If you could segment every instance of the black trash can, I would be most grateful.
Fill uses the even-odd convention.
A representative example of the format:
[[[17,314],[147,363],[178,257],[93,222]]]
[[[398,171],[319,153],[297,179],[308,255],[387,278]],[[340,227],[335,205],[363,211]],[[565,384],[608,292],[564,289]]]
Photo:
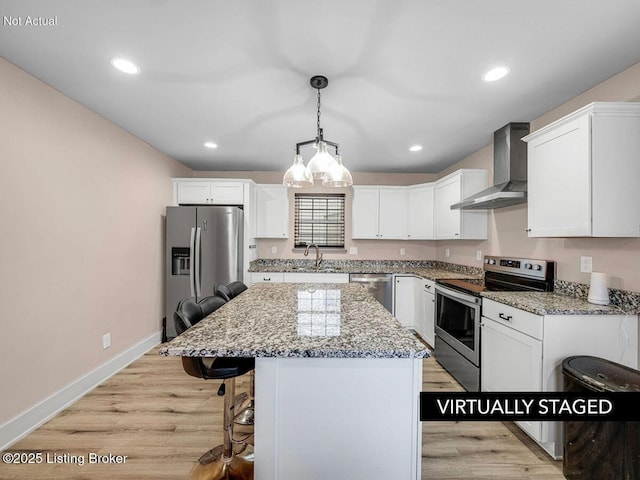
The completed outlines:
[[[567,480],[640,480],[640,422],[567,421],[565,425],[565,434],[563,464],[563,473]],[[565,391],[575,392],[594,391],[627,392],[640,391],[640,371],[600,358],[589,356],[573,356],[564,360],[562,364]]]

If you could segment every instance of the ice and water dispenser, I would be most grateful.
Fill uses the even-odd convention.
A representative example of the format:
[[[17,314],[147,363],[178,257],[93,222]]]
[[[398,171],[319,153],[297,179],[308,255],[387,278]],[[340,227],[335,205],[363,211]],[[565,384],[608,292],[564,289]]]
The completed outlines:
[[[176,275],[190,275],[190,249],[187,247],[172,247],[171,250],[172,261],[171,264],[171,274],[175,276]]]

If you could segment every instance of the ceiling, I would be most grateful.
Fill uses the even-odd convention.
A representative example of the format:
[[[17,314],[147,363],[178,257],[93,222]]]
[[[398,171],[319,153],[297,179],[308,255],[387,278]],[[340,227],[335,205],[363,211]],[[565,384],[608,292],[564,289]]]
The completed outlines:
[[[313,139],[316,132],[316,91],[308,84],[311,75],[321,74],[329,77],[329,86],[322,91],[322,125],[326,139],[338,143],[346,166],[354,172],[413,172],[436,173],[490,143],[493,131],[511,121],[530,121],[640,60],[640,1],[634,0],[537,0],[529,2],[510,0],[139,0],[0,0],[0,17],[57,17],[57,26],[0,26],[0,55],[194,170],[239,170],[284,171],[291,165],[296,143]],[[130,77],[112,68],[108,59],[119,56],[135,61],[142,71]],[[512,73],[500,81],[488,83],[480,79],[490,67],[507,64]],[[203,147],[205,141],[214,141],[219,147],[213,150]],[[416,143],[425,147],[415,154],[407,149]]]

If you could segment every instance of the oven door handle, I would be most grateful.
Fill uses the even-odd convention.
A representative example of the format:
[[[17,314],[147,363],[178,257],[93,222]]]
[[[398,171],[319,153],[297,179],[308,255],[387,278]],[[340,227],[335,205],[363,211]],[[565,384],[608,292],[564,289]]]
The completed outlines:
[[[436,286],[436,293],[442,294],[444,296],[455,299],[461,302],[471,306],[478,306],[481,300],[479,297],[475,297],[471,295],[468,295],[447,289],[443,288],[439,286]]]

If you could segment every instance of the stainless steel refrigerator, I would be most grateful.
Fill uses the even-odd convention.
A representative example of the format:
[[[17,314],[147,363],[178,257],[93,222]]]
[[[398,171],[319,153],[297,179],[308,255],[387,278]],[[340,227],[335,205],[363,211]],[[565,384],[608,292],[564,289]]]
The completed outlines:
[[[173,315],[179,300],[190,297],[197,301],[207,296],[213,295],[215,286],[243,279],[243,210],[237,207],[225,206],[182,206],[166,208],[166,307],[165,338],[172,338],[176,336]]]

